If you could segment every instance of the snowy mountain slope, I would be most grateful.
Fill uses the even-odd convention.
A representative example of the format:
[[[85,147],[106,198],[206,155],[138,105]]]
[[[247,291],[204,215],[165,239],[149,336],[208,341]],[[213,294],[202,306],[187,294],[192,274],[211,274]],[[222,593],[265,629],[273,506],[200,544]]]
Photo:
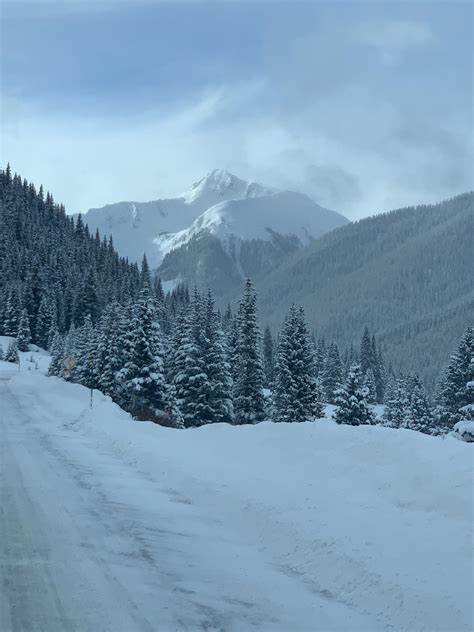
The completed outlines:
[[[162,261],[164,256],[173,250],[210,236],[219,240],[228,252],[229,241],[263,240],[272,243],[279,238],[291,238],[301,245],[348,221],[342,215],[322,208],[304,195],[291,192],[280,192],[253,182],[247,182],[223,170],[215,170],[193,185],[178,198],[141,203],[135,202],[123,202],[88,211],[83,218],[93,232],[97,227],[101,234],[112,234],[115,245],[120,254],[138,262],[145,251],[151,267],[157,267]]]
[[[305,195],[286,191],[270,193],[262,197],[245,198],[221,202],[211,207],[199,216],[189,228],[176,233],[157,237],[155,241],[163,256],[172,250],[190,242],[205,234],[217,237],[226,246],[232,238],[244,241],[259,240],[275,242],[275,238],[293,236],[303,245],[344,223],[339,214],[319,207]]]
[[[410,431],[371,427],[338,426],[328,421],[297,424],[265,423],[235,427],[217,424],[183,432],[134,421],[96,390],[91,411],[87,388],[29,372],[0,384],[0,442],[4,448],[3,477],[9,493],[3,494],[4,536],[0,540],[0,556],[9,579],[0,593],[0,629],[27,629],[33,620],[45,629],[118,630],[221,630],[232,632],[323,632],[335,631],[468,632],[472,623],[472,446],[448,437],[444,440]]]

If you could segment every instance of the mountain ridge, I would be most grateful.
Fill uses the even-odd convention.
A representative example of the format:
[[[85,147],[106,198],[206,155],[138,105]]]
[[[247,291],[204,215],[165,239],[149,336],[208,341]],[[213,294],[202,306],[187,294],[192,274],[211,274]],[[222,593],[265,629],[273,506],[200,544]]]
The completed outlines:
[[[151,268],[155,269],[162,265],[160,272],[166,281],[177,281],[185,275],[176,263],[176,257],[172,257],[173,264],[165,260],[171,252],[185,247],[189,259],[189,249],[195,249],[196,241],[201,240],[212,244],[215,251],[222,246],[229,259],[227,267],[235,267],[228,279],[236,274],[242,278],[252,269],[242,257],[242,245],[254,243],[257,249],[268,251],[272,266],[275,255],[286,256],[289,243],[292,251],[349,220],[339,213],[323,208],[304,194],[288,191],[280,191],[252,181],[245,181],[224,170],[213,170],[194,184],[177,198],[163,199],[143,203],[135,202],[121,202],[90,210],[82,216],[92,230],[99,229],[101,234],[112,234],[115,245],[121,254],[133,261],[139,261],[145,252]],[[200,281],[205,280],[207,274],[203,271],[206,264],[196,256],[193,265],[202,271]],[[265,267],[264,260],[260,257],[261,263]]]
[[[304,306],[309,321],[317,336],[334,339],[342,346],[357,342],[366,324],[383,343],[396,368],[418,371],[432,388],[437,373],[447,361],[456,341],[474,317],[474,290],[472,280],[472,249],[474,192],[467,192],[436,204],[402,208],[362,219],[334,230],[295,253],[269,273],[254,278],[259,294],[261,319],[277,329],[288,307],[293,302]],[[223,299],[232,301],[234,297],[230,293]]]

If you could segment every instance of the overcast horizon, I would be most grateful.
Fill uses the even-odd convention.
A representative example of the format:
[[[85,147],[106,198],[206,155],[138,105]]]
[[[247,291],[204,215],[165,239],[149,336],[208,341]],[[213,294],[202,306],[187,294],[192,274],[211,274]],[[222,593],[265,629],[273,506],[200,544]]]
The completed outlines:
[[[273,186],[304,192],[320,204],[353,219],[407,205],[438,201],[473,188],[472,79],[472,6],[471,2],[365,3],[226,2],[222,3],[135,1],[93,3],[56,1],[16,2],[1,0],[1,162],[35,183],[43,183],[71,213],[123,200],[143,201],[176,196],[215,167],[226,169],[238,176]]]

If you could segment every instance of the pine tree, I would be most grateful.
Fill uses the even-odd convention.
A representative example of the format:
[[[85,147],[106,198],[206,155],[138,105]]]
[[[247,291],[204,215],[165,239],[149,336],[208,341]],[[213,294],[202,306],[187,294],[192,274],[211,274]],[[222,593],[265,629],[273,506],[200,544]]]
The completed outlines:
[[[73,322],[65,337],[64,342],[63,360],[59,376],[71,382],[74,378],[74,373],[76,369],[77,361],[76,342],[78,334]]]
[[[26,309],[22,310],[18,328],[17,341],[19,351],[25,352],[29,350],[29,345],[31,341],[31,335],[28,315]]]
[[[433,430],[433,413],[423,384],[420,378],[417,374],[412,374],[408,380],[409,408],[409,418],[407,425],[410,429],[419,431],[427,434],[431,434]]]
[[[264,334],[263,343],[263,356],[265,379],[265,384],[267,388],[271,388],[273,382],[274,374],[274,363],[275,361],[274,356],[275,344],[269,326],[266,326]]]
[[[376,383],[373,370],[369,368],[366,372],[364,376],[364,385],[367,389],[368,395],[367,399],[369,404],[375,404],[377,400]]]
[[[46,349],[48,348],[48,343],[51,331],[51,329],[55,324],[49,297],[43,295],[40,304],[38,314],[36,321],[35,338],[36,342],[41,348]]]
[[[205,343],[204,356],[206,360],[206,372],[210,386],[209,393],[209,403],[211,411],[211,423],[221,423],[233,423],[232,381],[225,343],[225,337],[220,325],[220,318],[214,307],[214,300],[211,292],[208,291],[205,313]]]
[[[342,366],[340,358],[339,350],[336,343],[332,342],[328,347],[327,354],[322,377],[322,384],[327,402],[334,404],[336,400],[336,393],[342,382]]]
[[[386,385],[387,378],[386,373],[385,363],[381,346],[380,343],[378,349],[376,353],[376,363],[375,367],[374,374],[376,389],[376,402],[382,404],[384,400],[384,393]],[[374,344],[375,346],[375,339]]]
[[[363,333],[360,346],[359,359],[362,375],[366,375],[365,374],[369,368],[373,370],[375,364],[374,350],[372,341],[368,327],[366,326]]]
[[[102,314],[98,328],[96,352],[97,378],[97,386],[104,394],[108,395],[117,400],[118,398],[120,383],[117,379],[117,375],[128,359],[125,353],[125,344],[121,341],[120,337],[123,330],[123,314],[119,305],[114,303],[106,307]]]
[[[76,363],[72,372],[71,378],[88,388],[96,388],[97,384],[96,359],[96,333],[92,323],[91,317],[88,313],[82,326],[76,332],[75,347]]]
[[[166,416],[167,397],[165,380],[164,375],[162,334],[156,318],[153,301],[148,287],[144,287],[134,308],[133,320],[131,324],[132,341],[130,358],[123,370],[124,389],[130,412],[139,419],[159,419]]]
[[[21,315],[21,304],[19,299],[17,289],[12,289],[7,300],[5,311],[3,329],[6,336],[17,336]]]
[[[48,369],[48,375],[53,376],[61,376],[62,372],[63,365],[64,359],[64,340],[62,336],[57,332],[56,333],[52,341],[51,348],[51,360]]]
[[[286,318],[279,336],[276,358],[274,390],[273,396],[274,402],[274,421],[299,422],[306,421],[311,419],[320,412],[320,404],[315,375],[313,349],[305,321],[303,310],[292,306]]]
[[[8,362],[19,364],[20,360],[18,352],[18,348],[17,343],[14,341],[9,344],[9,345],[8,349],[5,355],[5,361]]]
[[[315,358],[315,374],[317,379],[322,380],[327,352],[325,342],[323,338],[320,338],[317,343],[316,347]]]
[[[467,402],[460,407],[459,412],[463,420],[470,421],[474,421],[474,379],[472,379],[474,376],[474,355],[471,359],[468,376],[468,380],[466,383],[466,393],[464,398]]]
[[[234,406],[235,422],[239,424],[254,423],[264,419],[265,405],[263,390],[264,376],[262,361],[260,354],[260,334],[257,319],[256,294],[252,282],[248,278],[243,296],[240,301],[237,319],[237,344],[235,354]]]
[[[204,355],[205,335],[204,312],[202,298],[195,289],[192,303],[186,314],[178,316],[174,336],[174,353],[172,375],[178,406],[181,412],[185,427],[199,426],[213,421],[213,412],[210,401],[211,384],[206,369],[206,359]]]
[[[451,429],[464,416],[460,410],[464,407],[473,404],[472,391],[467,385],[474,380],[474,366],[472,360],[474,356],[474,331],[472,327],[468,327],[450,361],[445,371],[438,389],[438,404],[442,411],[442,415],[443,421],[447,429]]]
[[[147,259],[144,253],[142,260],[140,275],[140,285],[142,289],[146,287],[151,288],[151,277],[150,270]]]
[[[367,389],[363,385],[362,373],[360,365],[353,365],[349,371],[348,375],[344,383],[337,393],[336,407],[334,414],[334,419],[338,424],[360,425],[373,423],[374,417],[367,400]]]

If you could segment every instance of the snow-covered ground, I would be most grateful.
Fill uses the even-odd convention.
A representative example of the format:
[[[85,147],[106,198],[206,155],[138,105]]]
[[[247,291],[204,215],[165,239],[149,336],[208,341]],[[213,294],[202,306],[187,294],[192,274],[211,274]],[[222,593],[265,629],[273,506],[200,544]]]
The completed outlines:
[[[217,425],[181,432],[135,421],[97,391],[90,410],[88,389],[28,370],[0,383],[2,467],[0,471],[1,518],[0,549],[4,577],[0,600],[0,627],[2,631],[34,629],[126,632],[200,630],[284,632],[315,631],[469,631],[473,627],[472,531],[472,446],[451,438],[440,439],[405,430],[340,426],[328,421],[303,424],[271,424],[237,427]]]
[[[0,380],[10,379],[11,377],[19,372],[29,371],[33,371],[46,374],[50,361],[50,355],[45,351],[34,345],[30,345],[30,351],[26,352],[19,352],[20,361],[19,365],[0,360]],[[15,338],[8,336],[0,336],[0,346],[5,356],[10,344],[15,341]]]

